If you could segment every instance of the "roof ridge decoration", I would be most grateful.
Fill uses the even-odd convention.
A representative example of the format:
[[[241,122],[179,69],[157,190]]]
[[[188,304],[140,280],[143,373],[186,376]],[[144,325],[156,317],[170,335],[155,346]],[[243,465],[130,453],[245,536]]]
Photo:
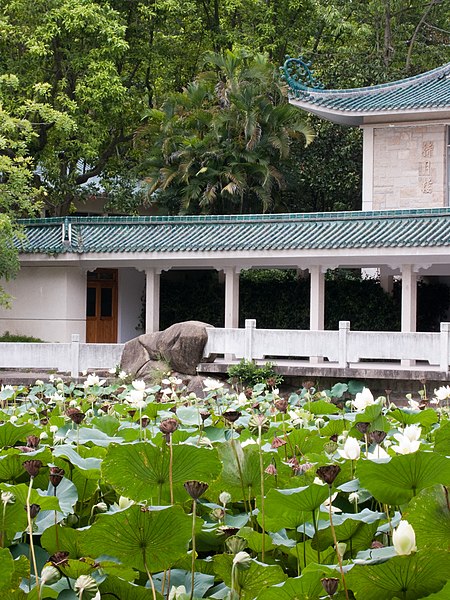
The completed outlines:
[[[324,88],[324,85],[314,76],[314,72],[311,68],[312,62],[310,61],[306,62],[303,57],[293,58],[286,54],[284,65],[280,67],[281,77],[285,80],[289,87],[294,93],[296,97],[304,97],[308,95],[308,90],[320,90]]]

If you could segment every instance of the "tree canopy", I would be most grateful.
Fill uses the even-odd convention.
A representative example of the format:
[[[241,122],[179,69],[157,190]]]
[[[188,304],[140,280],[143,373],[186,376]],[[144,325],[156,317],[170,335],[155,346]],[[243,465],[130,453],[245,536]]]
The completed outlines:
[[[90,198],[100,194],[121,212],[136,212],[142,199],[140,183],[144,170],[149,153],[140,134],[149,117],[149,110],[167,112],[175,100],[180,102],[178,113],[189,111],[182,103],[189,96],[204,94],[204,102],[213,103],[210,82],[198,77],[203,68],[205,53],[265,55],[275,68],[283,62],[285,54],[303,55],[314,63],[315,72],[327,87],[350,87],[382,82],[428,70],[450,60],[450,6],[441,0],[268,0],[264,3],[250,0],[47,0],[0,0],[1,190],[2,211],[6,201],[21,214],[42,203],[48,215],[69,214],[75,201],[85,201],[88,211]],[[342,177],[349,185],[341,204],[354,206],[359,193],[359,165],[346,159],[360,143],[353,131],[320,125],[316,141],[306,149],[292,142],[290,157],[283,156],[283,177],[287,189],[302,189],[301,198],[289,199],[289,193],[280,191],[280,164],[275,164],[273,153],[258,176],[249,173],[257,165],[253,160],[239,169],[252,192],[245,197],[250,203],[246,210],[264,210],[277,205],[286,210],[308,210],[314,206],[333,207],[336,188],[332,183]],[[209,201],[202,192],[183,202],[184,210],[220,210],[220,203]],[[226,180],[217,164],[218,186],[206,184],[210,199],[225,188],[240,190],[244,179]],[[334,170],[341,156],[339,172],[323,171],[321,153],[336,144]],[[219,118],[214,114],[214,129],[198,141],[208,151],[214,148]],[[200,181],[211,180],[215,165],[199,174]],[[231,204],[239,207],[242,197],[236,190],[231,195]],[[268,178],[261,173],[274,166]],[[270,147],[269,136],[264,141],[266,148]],[[199,149],[189,148],[198,157]],[[248,101],[242,92],[240,102]]]

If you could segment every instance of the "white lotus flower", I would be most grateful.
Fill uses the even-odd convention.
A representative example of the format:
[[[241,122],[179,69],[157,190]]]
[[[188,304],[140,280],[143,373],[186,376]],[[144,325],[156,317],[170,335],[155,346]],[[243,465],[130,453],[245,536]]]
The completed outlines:
[[[368,388],[364,387],[362,391],[356,394],[355,398],[352,403],[354,408],[357,410],[364,410],[368,406],[373,405],[375,402],[373,395]]]
[[[421,442],[417,440],[410,440],[410,438],[400,433],[396,433],[398,434],[394,434],[394,437],[398,443],[398,444],[390,446],[396,453],[404,455],[416,452],[419,448]]]
[[[422,428],[417,425],[413,424],[412,425],[408,425],[404,428],[403,433],[403,435],[407,437],[411,442],[420,440],[421,433],[421,429]]]
[[[13,425],[18,419],[18,417],[16,415],[12,415],[9,420]]]
[[[206,378],[203,382],[203,391],[208,392],[216,391],[224,386],[224,383],[212,378]]]
[[[414,410],[419,410],[420,404],[419,402],[412,399],[409,399],[408,402],[409,407]]]
[[[393,540],[393,545],[398,555],[409,555],[413,552],[417,551],[416,541],[415,534],[413,527],[405,520],[401,520],[397,528],[393,531],[392,542]]]
[[[127,374],[126,372],[122,370],[118,374],[118,379],[122,380],[126,379],[128,375]]]
[[[450,387],[448,384],[447,386],[443,386],[439,388],[434,390],[434,392],[435,396],[438,401],[442,401],[447,399],[450,398]]]
[[[87,375],[86,381],[83,384],[85,389],[86,388],[93,386],[102,386],[105,382],[107,380],[100,380],[99,376],[98,376],[95,373]]]
[[[328,497],[321,505],[321,509],[325,512],[330,512],[330,505],[331,507],[331,512],[334,513],[343,512],[340,508],[333,506],[332,502],[334,501],[338,494],[336,491],[331,497],[331,499]]]
[[[132,386],[136,391],[145,392],[146,386],[146,385],[145,381],[141,380],[135,380],[133,381],[132,382]]]
[[[358,460],[360,456],[361,449],[359,443],[357,439],[349,436],[346,441],[344,445],[343,449],[338,449],[338,453],[342,458],[350,460]]]
[[[184,585],[179,585],[181,586],[172,586],[170,590],[168,600],[177,600],[180,598],[184,597],[188,594]]]
[[[123,510],[129,507],[134,504],[134,501],[126,497],[122,496],[120,496],[118,502],[118,504],[119,508]]]
[[[389,459],[390,457],[388,453],[378,444],[377,444],[374,452],[369,452],[366,457],[370,460]]]
[[[353,503],[356,504],[360,501],[359,500],[360,497],[358,492],[353,492],[349,494],[348,498],[349,502],[353,504]]]
[[[41,380],[37,379],[35,382],[35,385],[38,386],[43,386],[44,384],[45,383]]]

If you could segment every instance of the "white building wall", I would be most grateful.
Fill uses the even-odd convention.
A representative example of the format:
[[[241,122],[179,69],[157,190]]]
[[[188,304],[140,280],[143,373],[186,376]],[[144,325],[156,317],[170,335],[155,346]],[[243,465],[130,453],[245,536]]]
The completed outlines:
[[[16,279],[2,284],[5,289],[13,298],[11,310],[0,307],[0,333],[7,331],[13,334],[37,337],[48,342],[70,342],[72,333],[79,334],[82,342],[86,340],[86,273],[78,267],[68,267],[50,266],[48,267],[22,267]]]
[[[143,307],[142,303],[142,299],[145,287],[145,273],[132,268],[121,268],[118,272],[118,343],[123,343],[144,333],[143,329],[137,329],[140,322],[141,311]]]
[[[373,160],[373,177],[372,206],[363,206],[367,210],[441,207],[447,205],[446,180],[447,147],[446,140],[446,124],[374,126],[373,131],[373,153],[366,147],[364,153],[364,161]],[[365,142],[371,141],[371,136],[365,135]],[[370,171],[370,165],[366,165],[366,171]]]

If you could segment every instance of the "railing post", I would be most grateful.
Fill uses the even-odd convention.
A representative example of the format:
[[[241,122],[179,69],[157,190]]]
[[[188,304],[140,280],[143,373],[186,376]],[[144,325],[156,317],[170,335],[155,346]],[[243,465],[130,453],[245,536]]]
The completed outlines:
[[[339,321],[339,348],[338,352],[339,362],[339,368],[347,368],[348,366],[347,354],[348,334],[350,330],[350,321]]]
[[[441,322],[440,327],[440,371],[448,373],[449,361],[450,337],[450,323],[446,322]]]
[[[71,355],[71,362],[70,360],[71,368],[71,377],[78,377],[80,371],[79,367],[80,349],[80,334],[71,334],[71,350],[70,348]]]
[[[254,331],[256,327],[256,319],[246,319],[245,324],[244,359],[250,362],[253,358],[253,343]]]

